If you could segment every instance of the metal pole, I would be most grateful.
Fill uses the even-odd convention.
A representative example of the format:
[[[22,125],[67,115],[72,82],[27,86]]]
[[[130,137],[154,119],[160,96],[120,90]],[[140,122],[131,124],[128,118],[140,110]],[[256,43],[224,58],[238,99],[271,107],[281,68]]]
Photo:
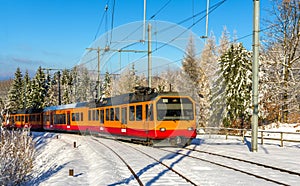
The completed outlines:
[[[152,82],[152,53],[151,38],[151,24],[148,24],[148,87],[152,88],[151,87]]]
[[[147,4],[146,0],[144,0],[144,10],[143,25],[143,41],[145,41],[145,36],[146,38],[145,34],[146,36],[146,4]]]
[[[61,85],[60,81],[61,77],[60,71],[58,71],[58,105],[61,105]]]
[[[208,37],[208,20],[209,8],[209,4],[210,0],[207,0],[206,14],[206,35],[204,36]]]
[[[260,9],[259,0],[253,0],[254,4],[253,28],[253,54],[252,75],[252,87],[253,111],[251,127],[252,127],[251,152],[257,152],[257,146],[258,126],[258,70],[259,50],[259,13]]]
[[[97,88],[98,86],[97,93],[97,99],[101,99],[101,93],[100,78],[100,53],[101,49],[98,47],[97,51],[98,57],[97,56],[98,62],[98,70],[97,74],[98,72],[97,79]]]

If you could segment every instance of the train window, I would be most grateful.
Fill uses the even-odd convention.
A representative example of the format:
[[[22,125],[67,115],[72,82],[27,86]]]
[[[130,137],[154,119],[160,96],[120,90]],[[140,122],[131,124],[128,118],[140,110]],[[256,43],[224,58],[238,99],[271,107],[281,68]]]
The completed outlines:
[[[120,113],[119,108],[115,108],[115,120],[118,121],[119,121]]]
[[[78,113],[72,113],[72,121],[80,121],[80,114]]]
[[[122,115],[121,119],[121,123],[123,124],[127,124],[127,107],[123,108],[122,107],[121,113],[121,117]]]
[[[109,122],[109,115],[110,117],[109,113],[109,109],[106,109],[106,117],[105,117],[107,122],[108,120]]]
[[[190,120],[194,119],[193,112],[193,104],[189,99],[185,98],[163,98],[158,101],[156,106],[157,108],[157,119],[160,120]]]
[[[76,114],[74,113],[72,113],[72,121],[75,121],[76,119]]]
[[[21,116],[21,121],[24,121],[24,116]]]
[[[130,106],[129,109],[129,119],[130,121],[134,121],[135,119],[135,106]]]
[[[100,110],[100,123],[104,123],[104,110]]]
[[[54,124],[65,124],[66,122],[66,115],[64,114],[55,114],[54,117]]]
[[[80,120],[83,121],[83,112],[80,113],[81,117],[80,115]]]
[[[49,122],[49,115],[44,114],[43,120],[45,124],[48,120]]]
[[[95,121],[96,119],[96,110],[93,110],[92,113],[92,120]]]
[[[142,105],[137,105],[136,108],[136,121],[141,121],[142,119]]]
[[[114,121],[115,117],[114,108],[110,108],[110,121]]]
[[[91,110],[89,110],[88,113],[88,120],[91,121]]]
[[[146,105],[146,120],[153,121],[153,107],[151,103],[150,105]]]
[[[99,121],[100,110],[96,110],[96,121]]]
[[[28,123],[29,117],[27,116],[25,116],[25,123]]]

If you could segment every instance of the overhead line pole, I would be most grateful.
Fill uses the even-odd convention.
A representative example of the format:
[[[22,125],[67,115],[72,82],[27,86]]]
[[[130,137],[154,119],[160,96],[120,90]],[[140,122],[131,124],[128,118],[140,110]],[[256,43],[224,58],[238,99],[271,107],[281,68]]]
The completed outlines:
[[[42,68],[42,70],[47,70],[48,75],[49,73],[49,71],[54,70],[59,71],[57,72],[58,76],[58,105],[61,105],[61,85],[60,81],[61,77],[60,71],[64,70],[62,69],[48,68]]]
[[[100,99],[101,97],[101,93],[100,78],[100,54],[101,50],[105,50],[106,49],[102,49],[98,47],[99,48],[85,48],[88,50],[96,50],[97,52],[97,90],[96,99]]]
[[[97,74],[97,97],[95,98],[100,99],[101,97],[101,93],[100,78],[101,80],[100,73],[101,72],[100,65],[100,57],[101,51],[105,51],[106,52],[110,51],[115,52],[126,52],[141,53],[145,53],[149,51],[137,50],[133,50],[117,49],[112,49],[105,47],[107,48],[102,48],[98,47],[96,48],[86,48],[86,49],[91,51],[92,50],[98,51],[97,52],[97,61],[98,65]]]
[[[152,46],[151,44],[152,40],[151,42],[152,37],[151,36],[151,24],[148,24],[148,87],[152,88],[151,87],[152,81]]]
[[[258,75],[259,67],[258,63],[259,59],[259,18],[260,4],[259,0],[253,0],[254,4],[253,25],[253,53],[252,74],[252,92],[253,106],[253,110],[251,126],[252,130],[251,149],[252,152],[257,152],[257,147],[258,127]]]
[[[146,36],[146,4],[147,4],[146,0],[144,0],[144,10],[143,25],[143,41],[145,41],[145,36],[146,38],[145,34]]]
[[[205,35],[207,39],[208,36],[208,20],[209,8],[209,4],[210,0],[207,0],[206,14],[206,34]]]

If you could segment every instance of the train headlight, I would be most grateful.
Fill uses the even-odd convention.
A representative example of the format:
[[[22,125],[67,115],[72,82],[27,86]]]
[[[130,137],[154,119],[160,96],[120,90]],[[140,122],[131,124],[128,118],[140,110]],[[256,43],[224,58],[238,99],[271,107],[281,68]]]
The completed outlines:
[[[161,128],[160,129],[161,132],[165,132],[166,130],[167,129],[163,127]]]
[[[193,131],[195,129],[192,127],[188,127],[188,131]]]

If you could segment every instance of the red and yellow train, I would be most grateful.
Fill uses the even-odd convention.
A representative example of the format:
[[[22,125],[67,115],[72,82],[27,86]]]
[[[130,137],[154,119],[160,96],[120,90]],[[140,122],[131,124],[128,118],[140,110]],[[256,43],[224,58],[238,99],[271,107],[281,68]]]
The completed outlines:
[[[191,140],[196,137],[196,128],[195,105],[194,101],[188,96],[183,96],[178,93],[172,92],[160,93],[154,92],[150,89],[142,89],[132,93],[125,94],[118,96],[104,99],[98,103],[85,102],[72,104],[46,107],[42,110],[29,110],[25,112],[18,112],[8,115],[3,126],[19,128],[29,127],[33,130],[38,130],[87,133],[95,133],[101,136],[111,136],[123,139],[128,139],[133,141],[137,140],[144,143],[153,144],[158,142],[165,141],[173,145],[183,146],[190,144]]]

